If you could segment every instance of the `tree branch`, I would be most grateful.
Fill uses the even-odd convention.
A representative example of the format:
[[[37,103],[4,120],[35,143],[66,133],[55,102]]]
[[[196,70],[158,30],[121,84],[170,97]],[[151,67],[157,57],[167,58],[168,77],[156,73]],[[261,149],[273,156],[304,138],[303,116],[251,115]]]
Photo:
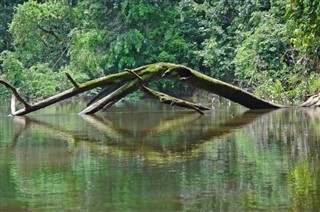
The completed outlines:
[[[54,38],[60,42],[61,42],[62,39],[54,32],[52,28],[49,29],[51,30],[46,29],[39,24],[37,24],[38,28],[44,32],[49,34],[53,36]]]
[[[4,81],[5,80],[0,80],[0,84],[2,84],[6,87],[11,90],[13,94],[16,98],[19,101],[23,104],[25,108],[29,108],[32,106],[24,100],[19,94],[16,88],[10,84]]]
[[[320,106],[320,95],[318,94],[311,96],[309,99],[299,106],[302,107],[316,107]]]
[[[111,106],[122,98],[129,94],[133,92],[139,87],[138,85],[139,81],[138,81],[135,79],[125,84],[113,92],[103,98],[100,99],[80,112],[79,114],[92,114],[104,108],[108,108],[111,107]]]
[[[73,84],[75,88],[79,88],[79,84],[73,79],[69,73],[65,73],[65,74],[69,81]]]
[[[195,110],[201,114],[201,115],[205,114],[201,111],[204,110],[211,110],[211,108],[203,106],[199,104],[194,103],[182,100],[168,95],[151,89],[145,86],[141,86],[140,89],[142,91],[147,94],[160,100],[161,103],[168,104],[171,106],[177,105],[175,106],[177,106]]]
[[[140,90],[147,94],[156,98],[160,100],[161,103],[168,104],[171,106],[175,105],[181,107],[197,110],[196,111],[203,115],[204,113],[200,110],[210,110],[210,108],[202,106],[198,104],[193,103],[179,99],[157,91],[151,89],[143,85],[141,85],[140,88]],[[129,69],[123,69],[126,71],[132,74],[136,77],[137,77],[141,84],[143,80],[137,73],[136,73]],[[171,71],[169,68],[169,70],[164,73],[168,73]],[[105,109],[109,107],[108,106],[104,108]]]
[[[140,81],[143,81],[143,79],[136,73],[130,69],[125,68],[124,70],[132,74],[137,77]]]
[[[117,92],[110,96],[100,102],[99,108],[97,111],[101,109],[109,103],[120,99],[136,90],[144,84],[160,79],[163,77],[177,81],[179,81],[194,87],[200,89],[219,95],[244,106],[251,109],[271,109],[284,108],[285,106],[275,104],[264,100],[245,91],[240,88],[216,79],[210,77],[201,73],[181,65],[160,62],[162,63],[151,64],[129,71],[125,71],[109,75],[89,81],[84,83],[78,84],[79,88],[71,88],[48,98],[30,105],[20,97],[15,88],[2,81],[0,83],[11,89],[19,101],[20,101],[26,106],[12,114],[15,116],[27,114],[46,107],[55,103],[74,96],[94,88],[120,84],[124,85],[117,90]],[[134,72],[143,79],[141,80],[136,76],[131,72]]]

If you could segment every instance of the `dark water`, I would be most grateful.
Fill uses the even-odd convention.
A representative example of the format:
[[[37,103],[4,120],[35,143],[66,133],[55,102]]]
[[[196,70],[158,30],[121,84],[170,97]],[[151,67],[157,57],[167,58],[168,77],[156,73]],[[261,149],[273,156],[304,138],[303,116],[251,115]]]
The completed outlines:
[[[250,111],[238,106],[223,104],[202,116],[196,113],[161,105],[155,102],[145,101],[121,103],[107,112],[91,116],[79,116],[75,114],[84,107],[81,103],[66,103],[46,109],[24,117],[8,117],[8,106],[0,107],[0,185],[0,211],[229,211],[255,211],[259,210],[276,211],[317,211],[320,207],[320,158],[320,109],[291,109],[272,111]]]

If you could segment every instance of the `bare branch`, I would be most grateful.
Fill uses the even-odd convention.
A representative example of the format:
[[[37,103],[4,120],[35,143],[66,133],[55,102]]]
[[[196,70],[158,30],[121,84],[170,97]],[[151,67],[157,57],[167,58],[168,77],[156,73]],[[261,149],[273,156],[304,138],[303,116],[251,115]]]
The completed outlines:
[[[96,102],[98,104],[93,104],[91,108],[88,108],[80,113],[92,113],[110,105],[136,90],[144,84],[160,79],[163,77],[184,83],[193,87],[211,92],[247,107],[251,109],[272,109],[283,108],[286,106],[279,105],[266,101],[243,90],[235,86],[213,78],[191,69],[183,66],[170,63],[162,63],[151,64],[129,71],[125,71],[109,75],[79,84],[74,81],[71,76],[69,79],[75,87],[69,89],[45,99],[30,105],[20,96],[15,88],[2,80],[0,83],[10,89],[20,102],[25,105],[25,107],[13,113],[14,116],[24,115],[43,108],[63,100],[95,88],[113,85],[122,85],[119,89]],[[176,104],[176,101],[172,101],[168,104]],[[193,106],[191,109],[195,109]]]
[[[77,82],[73,79],[69,73],[65,73],[65,74],[69,81],[73,84],[75,88],[79,88],[79,86]]]
[[[300,107],[311,107],[315,106],[315,107],[319,106],[320,102],[320,98],[319,94],[318,94],[311,96],[307,101],[300,105]]]
[[[120,100],[127,95],[135,91],[139,86],[139,81],[136,80],[138,79],[134,79],[134,80],[125,84],[113,92],[102,98],[86,108],[78,114],[92,114],[104,108],[106,108],[110,107],[115,103]]]
[[[28,103],[21,97],[17,91],[17,89],[15,87],[8,83],[3,80],[0,80],[0,84],[2,84],[6,87],[11,90],[13,94],[16,98],[19,101],[23,104],[25,108],[29,108],[32,106]]]
[[[203,115],[204,113],[200,110],[210,110],[210,108],[202,106],[198,104],[193,103],[176,98],[160,92],[158,92],[149,88],[145,86],[141,85],[140,88],[140,90],[147,94],[156,98],[160,100],[161,103],[170,104],[168,105],[173,106],[175,105],[181,107],[197,110],[196,111]],[[143,80],[138,74],[129,69],[123,69],[126,71],[132,74],[137,77],[140,82],[144,81]],[[168,69],[165,73],[165,74],[170,72],[171,70],[172,69]],[[107,105],[103,108],[106,109],[110,107],[111,106]]]
[[[133,71],[129,69],[125,68],[124,70],[134,75],[135,76],[141,81],[143,80],[138,74]]]
[[[39,24],[37,24],[38,28],[44,32],[51,35],[57,40],[58,40],[60,43],[62,39],[54,32],[52,28],[49,29],[51,30],[46,29],[42,26]]]
[[[168,104],[171,106],[177,105],[175,106],[177,106],[195,110],[201,114],[203,115],[204,113],[203,114],[202,110],[211,110],[211,108],[203,106],[199,104],[194,103],[182,100],[168,95],[151,89],[145,86],[141,86],[140,90],[147,94],[160,100],[161,103]]]

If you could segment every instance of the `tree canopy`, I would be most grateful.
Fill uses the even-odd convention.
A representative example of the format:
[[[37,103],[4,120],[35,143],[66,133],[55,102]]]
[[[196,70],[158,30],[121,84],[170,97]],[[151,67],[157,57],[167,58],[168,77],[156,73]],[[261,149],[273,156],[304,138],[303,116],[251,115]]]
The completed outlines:
[[[76,81],[82,82],[109,74],[116,73],[125,69],[162,61],[181,64],[198,70],[207,75],[239,86],[262,97],[277,103],[288,104],[303,100],[305,96],[316,93],[320,84],[319,71],[319,37],[320,33],[319,18],[319,5],[318,1],[282,0],[247,0],[243,1],[227,0],[186,0],[172,1],[168,0],[158,1],[136,0],[109,1],[103,0],[64,0],[60,1],[50,0],[37,1],[33,0],[26,1],[22,0],[6,1],[0,2],[0,14],[2,22],[0,24],[0,77],[10,82],[16,87],[23,87],[25,95],[32,97],[43,98],[68,88],[68,84],[62,78],[65,72],[72,74]],[[167,79],[160,82],[154,82],[151,87],[170,92],[174,86],[177,95],[186,95],[193,92],[181,84],[175,84]],[[0,95],[8,95],[8,92],[2,89]]]

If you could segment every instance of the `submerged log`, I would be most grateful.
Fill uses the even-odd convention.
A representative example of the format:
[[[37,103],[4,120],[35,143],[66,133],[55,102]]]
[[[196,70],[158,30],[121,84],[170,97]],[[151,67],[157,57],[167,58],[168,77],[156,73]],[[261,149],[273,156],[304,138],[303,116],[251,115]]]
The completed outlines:
[[[9,88],[17,98],[25,107],[12,113],[13,116],[24,115],[43,108],[58,102],[95,88],[119,84],[124,84],[122,87],[91,105],[80,113],[93,113],[109,106],[139,88],[141,84],[146,85],[150,82],[161,79],[170,79],[184,83],[194,87],[200,89],[219,95],[244,106],[250,109],[275,109],[285,107],[264,100],[249,93],[237,87],[219,80],[210,77],[184,66],[168,63],[156,63],[137,68],[129,71],[124,71],[116,74],[112,74],[83,83],[76,83],[69,74],[68,79],[73,83],[73,88],[67,90],[31,105],[27,103],[17,94],[16,89],[11,86],[2,80],[0,82]],[[137,80],[138,75],[141,79]]]

